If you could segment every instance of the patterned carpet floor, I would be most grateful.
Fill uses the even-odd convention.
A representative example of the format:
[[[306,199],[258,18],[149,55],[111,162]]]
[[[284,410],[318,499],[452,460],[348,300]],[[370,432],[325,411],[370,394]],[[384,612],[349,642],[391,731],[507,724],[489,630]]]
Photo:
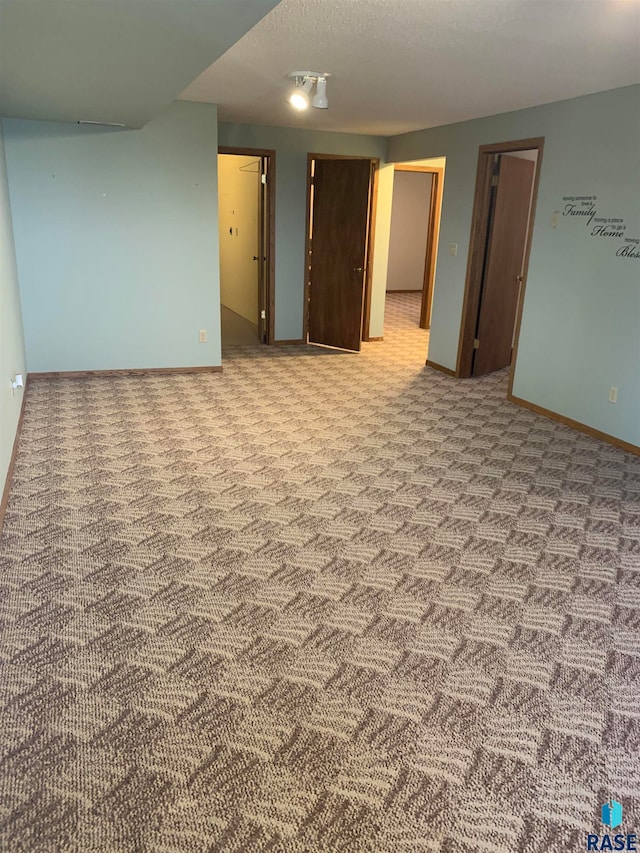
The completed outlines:
[[[0,847],[1,851],[104,853],[302,853],[308,851],[563,853],[586,850],[586,833],[601,832],[600,805],[612,795],[624,805],[623,831],[640,831],[640,459],[506,402],[506,373],[460,382],[424,366],[429,334],[419,329],[414,295],[400,293],[388,299],[384,341],[365,344],[360,355],[308,347],[231,347],[224,350],[224,373],[32,381],[0,552]]]

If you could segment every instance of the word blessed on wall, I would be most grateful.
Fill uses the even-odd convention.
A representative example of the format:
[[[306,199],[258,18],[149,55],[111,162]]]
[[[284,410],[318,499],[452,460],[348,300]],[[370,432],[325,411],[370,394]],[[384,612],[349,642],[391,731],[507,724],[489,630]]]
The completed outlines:
[[[574,217],[585,224],[588,235],[594,238],[605,238],[616,241],[616,249],[615,253],[617,257],[632,259],[640,259],[640,237],[629,237],[626,233],[626,224],[624,219],[619,217],[607,217],[600,215],[597,205],[598,197],[594,195],[586,196],[563,196],[562,217]]]

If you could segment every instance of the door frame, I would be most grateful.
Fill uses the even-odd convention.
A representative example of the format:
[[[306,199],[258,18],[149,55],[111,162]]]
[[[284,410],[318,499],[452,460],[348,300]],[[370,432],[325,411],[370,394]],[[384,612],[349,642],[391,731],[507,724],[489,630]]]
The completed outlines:
[[[369,319],[371,303],[371,284],[373,268],[375,226],[380,158],[355,155],[343,155],[308,152],[307,157],[305,237],[304,296],[303,329],[303,342],[307,344],[309,328],[309,275],[311,244],[311,197],[312,175],[312,160],[366,160],[370,162],[371,168],[371,174],[369,188],[369,194],[365,272],[363,296],[363,308],[361,320],[361,341],[369,341]]]
[[[420,317],[420,328],[429,329],[434,285],[443,191],[444,167],[438,167],[407,164],[394,164],[394,171],[431,173],[433,177],[431,191],[429,218],[427,229],[427,236]]]
[[[267,262],[265,266],[266,272],[264,287],[264,301],[266,313],[266,345],[274,344],[275,314],[275,219],[276,151],[272,149],[253,148],[226,146],[218,146],[218,154],[224,154],[263,157],[268,161],[266,189],[266,214],[268,237],[266,242]]]
[[[485,251],[489,228],[491,187],[495,155],[511,153],[517,151],[537,149],[538,153],[534,177],[529,221],[527,231],[520,294],[516,313],[513,350],[509,371],[508,397],[511,396],[518,346],[536,208],[545,136],[479,146],[464,296],[455,377],[470,378],[472,374],[473,347],[480,302]]]

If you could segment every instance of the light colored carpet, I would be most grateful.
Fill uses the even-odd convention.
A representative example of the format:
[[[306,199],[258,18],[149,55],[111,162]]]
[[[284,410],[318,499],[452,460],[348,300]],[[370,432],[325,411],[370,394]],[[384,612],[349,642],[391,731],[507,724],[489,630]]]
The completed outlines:
[[[388,300],[384,342],[367,344],[359,356],[309,347],[228,349],[222,374],[70,379],[32,382],[0,553],[0,850],[173,853],[303,851],[566,853],[586,850],[586,833],[601,830],[598,807],[611,795],[624,804],[626,831],[640,829],[640,459],[507,403],[504,373],[460,382],[424,367],[428,334],[403,320],[402,300]]]

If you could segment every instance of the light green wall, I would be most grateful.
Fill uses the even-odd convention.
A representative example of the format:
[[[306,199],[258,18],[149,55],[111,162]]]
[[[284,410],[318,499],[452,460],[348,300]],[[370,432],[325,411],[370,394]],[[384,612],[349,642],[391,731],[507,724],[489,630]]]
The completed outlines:
[[[9,196],[7,181],[3,135],[0,127],[0,496],[4,487],[12,451],[24,392],[18,390],[13,394],[10,379],[20,372],[26,378],[26,364],[17,273]]]
[[[395,137],[388,140],[388,161],[403,161],[420,157],[446,155],[447,161],[429,356],[430,360],[455,369],[462,307],[478,149],[478,145],[541,136],[545,137],[534,232],[513,392],[519,397],[631,443],[640,445],[640,260],[616,257],[620,239],[591,236],[583,221],[560,216],[557,229],[552,228],[552,213],[563,208],[563,196],[597,196],[598,216],[624,218],[629,237],[640,237],[640,85],[524,110]],[[607,401],[610,385],[619,388],[617,405]],[[448,256],[448,243],[458,243],[458,257]]]
[[[612,238],[590,237],[582,222],[560,217],[558,229],[551,228],[552,211],[562,209],[562,196],[597,195],[599,215],[624,218],[629,236],[640,236],[640,87],[636,86],[487,118],[390,138],[222,123],[217,130],[215,106],[178,102],[139,131],[95,130],[64,124],[3,120],[29,370],[40,371],[207,365],[220,364],[216,160],[217,144],[276,149],[276,339],[298,339],[302,334],[307,152],[377,157],[394,163],[446,155],[447,166],[429,358],[454,369],[459,333],[478,145],[535,136],[546,138],[514,390],[515,395],[634,444],[640,444],[640,269],[636,259],[616,257]],[[371,336],[382,334],[393,169],[380,172],[373,279]],[[606,401],[612,384],[619,388],[617,405]],[[209,342],[197,343],[200,328],[209,330]],[[448,243],[458,243],[458,257],[447,254]]]
[[[276,151],[275,317],[275,336],[277,340],[301,339],[303,330],[303,308],[305,245],[307,153],[328,153],[385,159],[386,141],[380,137],[313,131],[301,129],[220,123],[219,128],[219,145],[228,146],[271,149]],[[384,282],[378,279],[372,283],[377,297],[381,288],[384,301]],[[375,264],[373,276],[379,271]],[[386,263],[383,274],[386,279]],[[371,334],[377,334],[372,327]]]
[[[3,120],[10,191],[24,321],[29,372],[203,366],[220,365],[219,272],[217,208],[217,113],[214,105],[177,102],[140,130],[96,129],[61,123]],[[208,330],[208,343],[199,343],[199,329]]]

